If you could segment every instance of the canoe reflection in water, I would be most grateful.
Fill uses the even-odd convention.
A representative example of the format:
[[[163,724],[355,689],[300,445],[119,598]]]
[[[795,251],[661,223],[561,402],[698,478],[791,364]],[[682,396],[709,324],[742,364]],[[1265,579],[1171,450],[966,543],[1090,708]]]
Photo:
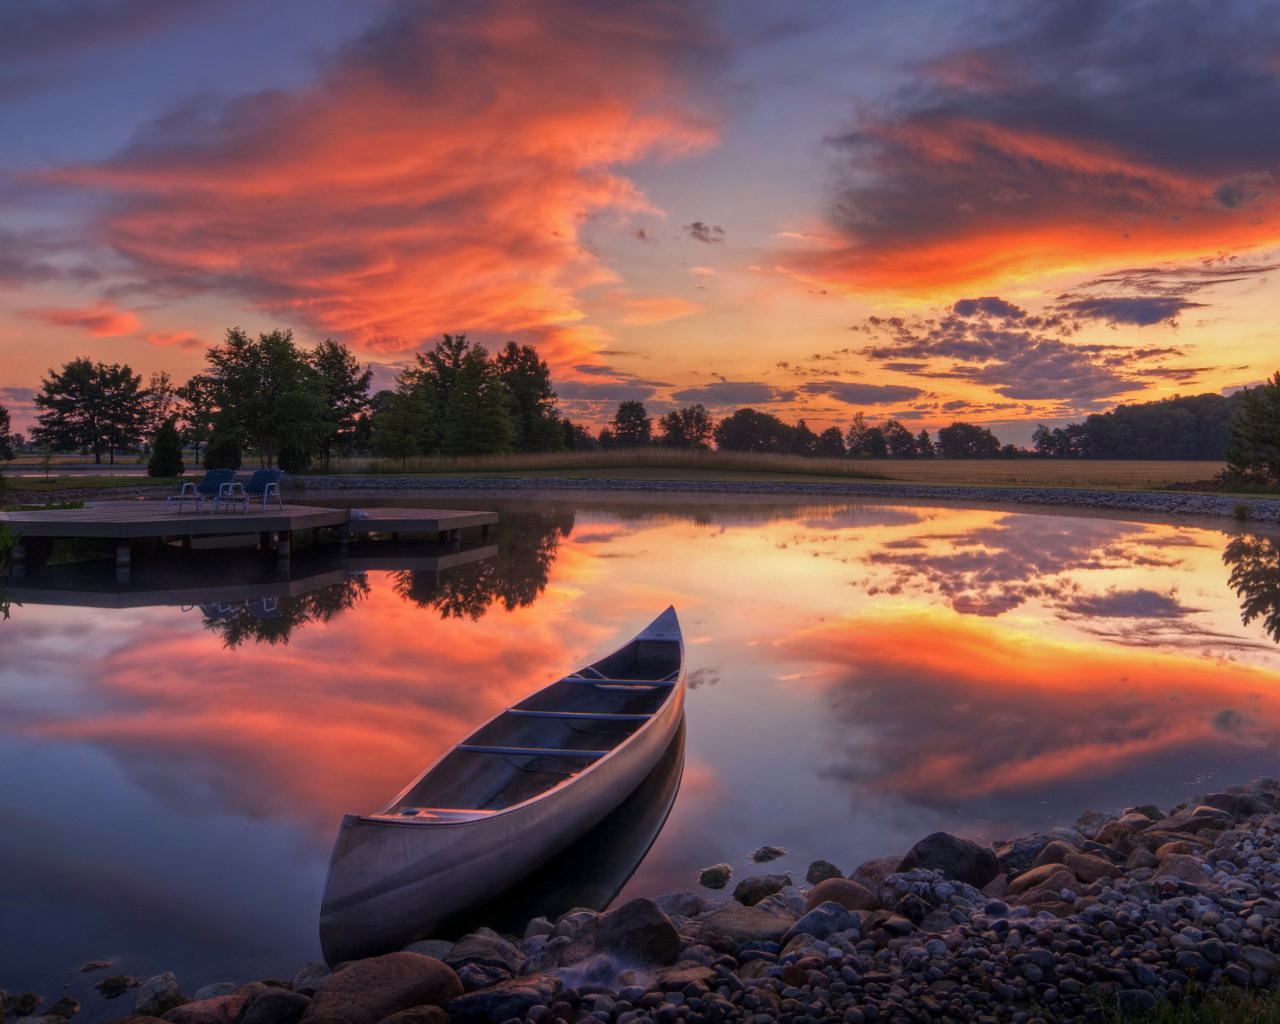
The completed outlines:
[[[610,655],[535,692],[493,718],[445,754],[377,814],[345,816],[334,847],[320,915],[320,945],[329,964],[384,953],[458,925],[458,920],[553,862],[622,805],[645,782],[681,732],[686,674],[683,642],[674,608],[667,609],[628,643]]]

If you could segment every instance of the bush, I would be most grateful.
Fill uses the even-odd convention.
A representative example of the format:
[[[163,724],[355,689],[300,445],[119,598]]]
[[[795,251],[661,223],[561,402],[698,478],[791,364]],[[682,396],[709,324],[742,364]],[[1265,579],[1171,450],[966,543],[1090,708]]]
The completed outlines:
[[[148,477],[181,477],[185,471],[180,437],[173,419],[169,419],[158,427],[153,438],[152,454],[147,464]]]
[[[278,466],[282,471],[288,474],[301,474],[310,469],[312,462],[312,455],[306,448],[294,445],[285,445],[279,452],[277,460]]]
[[[239,469],[242,463],[242,450],[240,437],[225,435],[216,435],[206,444],[203,463],[205,469]]]

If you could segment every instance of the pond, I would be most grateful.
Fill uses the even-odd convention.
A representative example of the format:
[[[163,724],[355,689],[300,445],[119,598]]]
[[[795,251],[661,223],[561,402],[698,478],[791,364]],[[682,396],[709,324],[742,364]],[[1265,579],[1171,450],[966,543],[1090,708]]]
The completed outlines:
[[[684,777],[668,821],[621,897],[695,887],[699,868],[726,861],[737,876],[783,870],[799,881],[811,860],[826,858],[848,873],[865,858],[900,853],[937,828],[988,841],[1074,820],[1078,812],[1154,801],[1161,805],[1277,771],[1280,724],[1280,549],[1275,538],[1235,530],[954,507],[653,498],[452,503],[501,511],[489,548],[443,564],[384,557],[335,574],[322,547],[296,554],[288,593],[228,600],[219,588],[261,567],[250,552],[193,552],[182,599],[112,596],[105,563],[50,565],[20,585],[0,631],[0,907],[0,987],[54,996],[65,986],[87,1005],[81,1021],[121,1016],[131,996],[106,1005],[76,968],[96,959],[139,977],[173,969],[187,994],[212,981],[288,976],[318,955],[317,914],[330,852],[343,813],[375,811],[438,755],[496,711],[620,644],[670,603],[680,612],[689,663]],[[788,852],[764,869],[747,854],[766,843]]]

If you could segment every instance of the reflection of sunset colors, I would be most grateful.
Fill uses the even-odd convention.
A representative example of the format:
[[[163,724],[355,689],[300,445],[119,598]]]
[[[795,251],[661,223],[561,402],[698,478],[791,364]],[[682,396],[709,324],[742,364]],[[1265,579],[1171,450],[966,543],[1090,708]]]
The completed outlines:
[[[1119,651],[1102,644],[1051,642],[1014,628],[940,611],[919,611],[885,615],[867,614],[802,633],[781,643],[783,653],[822,663],[825,695],[838,721],[869,736],[858,741],[848,778],[875,789],[894,792],[914,801],[948,803],[1095,778],[1132,768],[1136,763],[1188,753],[1228,755],[1233,747],[1272,747],[1280,738],[1280,671],[1161,653]]]

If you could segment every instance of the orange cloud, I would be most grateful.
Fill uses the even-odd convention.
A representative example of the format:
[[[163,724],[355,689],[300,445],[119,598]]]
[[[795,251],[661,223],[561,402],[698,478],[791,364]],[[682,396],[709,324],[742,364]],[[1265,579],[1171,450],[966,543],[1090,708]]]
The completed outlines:
[[[82,309],[60,307],[34,309],[23,312],[25,316],[57,325],[83,328],[91,337],[117,337],[133,333],[140,325],[139,319],[134,312],[118,310],[112,304],[104,302]]]
[[[491,0],[474,4],[406,8],[341,55],[314,86],[296,95],[262,93],[229,104],[213,121],[190,111],[111,163],[63,168],[48,176],[56,182],[104,189],[120,201],[103,228],[106,239],[133,263],[145,284],[159,289],[233,293],[278,316],[298,319],[376,351],[405,351],[440,331],[532,332],[544,338],[553,363],[580,362],[599,344],[598,332],[576,330],[578,289],[617,279],[577,238],[582,220],[606,209],[628,213],[650,209],[647,199],[615,168],[646,156],[677,157],[711,144],[713,128],[684,102],[693,83],[680,69],[682,57],[703,45],[707,30],[684,5],[653,2],[601,5],[582,0]]]
[[[601,301],[593,304],[593,308],[616,315],[620,323],[627,325],[643,325],[659,323],[681,318],[699,312],[700,308],[697,304],[672,296],[633,297],[626,289],[612,289],[604,295]]]
[[[1225,661],[1125,649],[1099,644],[1060,643],[1017,633],[997,624],[938,610],[915,610],[853,618],[788,639],[782,649],[827,664],[823,677],[834,718],[873,738],[850,747],[851,779],[923,802],[968,799],[1086,781],[1184,754],[1205,757],[1217,749],[1227,756],[1244,748],[1267,748],[1280,741],[1280,672]]]
[[[192,349],[210,346],[209,342],[188,331],[180,332],[147,332],[142,335],[143,339],[149,343],[158,347],[167,347],[176,346],[183,349]]]
[[[852,292],[889,292],[924,297],[953,297],[958,291],[1065,272],[1091,272],[1154,260],[1179,261],[1221,253],[1260,251],[1280,242],[1280,227],[1270,175],[1246,170],[1229,175],[1164,168],[1107,143],[1067,138],[960,117],[924,116],[869,126],[858,136],[856,166],[876,179],[850,187],[838,200],[832,217],[846,242],[783,257],[784,269],[803,280]]]

